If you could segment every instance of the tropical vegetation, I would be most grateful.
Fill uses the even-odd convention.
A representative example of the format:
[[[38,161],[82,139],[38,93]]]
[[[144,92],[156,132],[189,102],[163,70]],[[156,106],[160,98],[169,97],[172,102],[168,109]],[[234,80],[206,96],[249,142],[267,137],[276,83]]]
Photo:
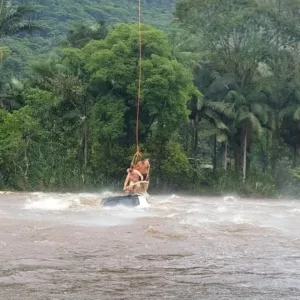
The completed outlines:
[[[143,44],[141,108],[139,126],[139,139],[143,154],[151,159],[151,188],[161,190],[181,190],[200,193],[238,193],[244,195],[269,196],[298,194],[300,187],[300,129],[299,16],[294,12],[300,9],[300,0],[287,0],[284,6],[280,0],[190,0],[176,1],[148,1],[144,1],[145,19],[142,28]],[[131,1],[121,0],[105,6],[104,2],[87,0],[80,4],[76,1],[63,12],[57,12],[51,1],[38,1],[33,5],[16,3],[12,6],[6,1],[0,0],[0,42],[1,48],[0,105],[0,186],[7,189],[28,190],[68,190],[97,189],[108,186],[120,188],[128,165],[135,152],[139,54],[138,29]],[[68,22],[76,17],[83,22],[74,24]],[[24,42],[30,46],[21,51],[17,51]],[[47,16],[44,7],[52,8]]]

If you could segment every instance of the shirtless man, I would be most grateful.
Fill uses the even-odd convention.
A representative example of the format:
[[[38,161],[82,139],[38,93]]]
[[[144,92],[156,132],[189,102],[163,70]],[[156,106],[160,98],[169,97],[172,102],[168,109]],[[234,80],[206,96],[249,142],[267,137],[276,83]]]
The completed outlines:
[[[134,193],[139,188],[139,184],[137,184],[138,181],[143,180],[143,178],[142,174],[138,171],[133,169],[134,168],[129,168],[128,170],[127,168],[127,173],[128,173],[124,183],[124,187],[123,190],[130,193]]]
[[[137,193],[143,194],[147,194],[147,192],[149,185],[149,178],[150,164],[149,159],[145,159],[140,161],[133,167],[133,168],[141,173],[143,178],[143,181],[135,191]]]
[[[134,169],[139,171],[143,176],[143,180],[147,181],[149,180],[149,176],[150,164],[149,159],[146,159],[139,161],[134,168]]]

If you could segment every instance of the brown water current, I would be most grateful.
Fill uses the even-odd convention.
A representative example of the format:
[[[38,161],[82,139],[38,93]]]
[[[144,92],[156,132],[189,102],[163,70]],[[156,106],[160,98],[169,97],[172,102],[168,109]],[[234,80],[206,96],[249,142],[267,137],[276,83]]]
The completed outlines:
[[[229,197],[210,198],[206,197],[188,197],[172,195],[154,196],[149,198],[150,208],[102,208],[99,204],[104,194],[70,194],[12,193],[0,195],[0,254],[0,299],[45,300],[136,299],[261,299],[265,300],[284,299],[300,299],[300,200],[258,200]]]

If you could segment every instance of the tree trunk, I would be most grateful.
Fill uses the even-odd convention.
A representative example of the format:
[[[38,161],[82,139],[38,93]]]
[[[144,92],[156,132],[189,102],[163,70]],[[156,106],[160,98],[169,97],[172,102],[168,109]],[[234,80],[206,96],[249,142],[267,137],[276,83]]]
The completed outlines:
[[[185,140],[184,145],[185,143],[185,151],[186,155],[189,155],[189,135],[190,129],[189,131],[190,127],[189,129],[189,122],[186,126]]]
[[[195,123],[196,122],[192,121],[191,126],[191,131],[192,131],[190,143],[190,149],[192,157],[194,158],[194,154],[195,138]]]
[[[27,178],[29,166],[29,163],[27,154],[28,146],[30,141],[28,137],[26,138],[26,142],[24,154],[24,159],[26,167],[25,172],[24,172],[26,183],[27,181],[27,179],[29,178]]]
[[[246,130],[244,135],[243,148],[243,165],[242,169],[243,173],[243,182],[247,181],[246,180],[247,160],[247,136],[248,138],[247,130]]]
[[[240,147],[236,146],[234,148],[235,167],[235,171],[236,173],[240,173],[241,165],[241,160]]]
[[[84,169],[86,170],[88,158],[88,127],[87,118],[85,119],[84,128]]]
[[[198,124],[195,124],[195,138],[194,143],[195,141],[194,145],[194,149],[196,155],[198,143]]]
[[[266,137],[266,149],[265,153],[263,150],[263,161],[262,170],[263,174],[267,174],[266,173],[269,167],[269,162],[270,152],[269,147],[270,149],[269,139],[270,137],[269,130],[267,130]]]
[[[228,146],[228,142],[227,140],[225,144],[224,155],[224,169],[226,172],[227,168],[227,160]]]
[[[229,147],[229,166],[231,172],[232,170],[232,145],[230,142]]]
[[[299,147],[297,143],[294,147],[293,158],[293,168],[297,167],[298,165],[298,159]]]
[[[271,155],[270,160],[272,171],[275,172],[276,168],[277,162],[279,158],[280,153],[278,153],[279,144],[280,132],[280,123],[277,117],[276,122],[276,127],[274,133],[272,133],[271,138]]]
[[[214,135],[214,147],[213,162],[213,170],[215,171],[217,168],[217,137],[218,136]]]

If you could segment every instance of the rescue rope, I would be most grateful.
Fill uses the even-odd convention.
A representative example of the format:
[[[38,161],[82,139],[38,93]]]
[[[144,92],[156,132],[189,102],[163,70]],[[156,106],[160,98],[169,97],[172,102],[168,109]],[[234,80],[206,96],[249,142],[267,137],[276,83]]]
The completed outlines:
[[[140,152],[139,143],[139,129],[140,109],[141,94],[142,74],[142,40],[141,19],[141,0],[139,0],[138,3],[138,30],[139,46],[139,50],[138,71],[138,87],[137,102],[136,123],[136,152],[132,160],[131,165],[132,166],[134,166],[137,162],[139,158],[143,158]]]
[[[139,59],[138,66],[139,64],[138,81],[138,92],[137,105],[136,124],[136,151],[138,154],[140,150],[139,147],[139,125],[140,109],[141,91],[142,71],[142,41],[141,22],[141,0],[139,0],[138,11],[138,25],[139,45]]]

